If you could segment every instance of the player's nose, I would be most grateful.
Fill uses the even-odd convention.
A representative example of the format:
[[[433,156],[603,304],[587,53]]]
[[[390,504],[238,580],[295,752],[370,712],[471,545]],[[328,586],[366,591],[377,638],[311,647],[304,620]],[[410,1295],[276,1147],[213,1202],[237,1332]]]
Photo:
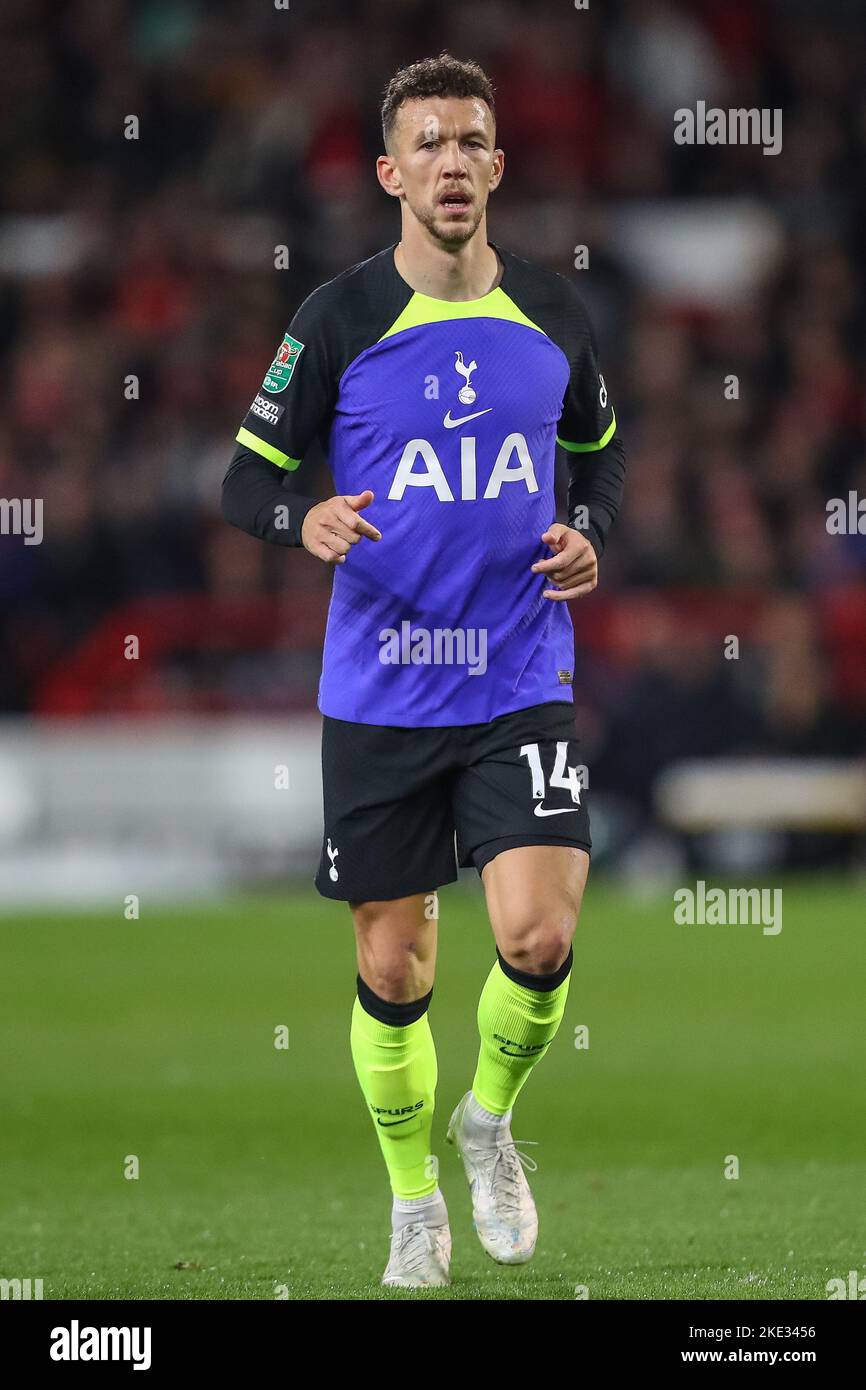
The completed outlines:
[[[464,153],[461,148],[458,140],[448,141],[444,147],[444,163],[443,170],[446,174],[450,173],[454,176],[466,176],[468,169],[468,163]]]

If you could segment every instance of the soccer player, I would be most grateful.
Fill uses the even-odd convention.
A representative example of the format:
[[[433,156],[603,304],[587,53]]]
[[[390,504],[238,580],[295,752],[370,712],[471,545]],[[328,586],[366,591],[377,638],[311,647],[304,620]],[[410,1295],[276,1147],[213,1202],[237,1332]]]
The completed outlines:
[[[394,1192],[391,1247],[383,1284],[413,1287],[447,1284],[452,1237],[430,1142],[438,1068],[429,1019],[437,946],[438,887],[457,878],[457,866],[475,866],[482,881],[497,952],[476,1011],[481,1044],[472,1084],[453,1111],[448,1130],[470,1183],[477,1236],[494,1261],[516,1265],[533,1256],[538,1217],[523,1167],[536,1167],[512,1139],[510,1120],[517,1095],[553,1041],[563,1016],[572,966],[572,941],[590,861],[589,819],[579,772],[572,696],[574,637],[567,604],[596,588],[599,557],[622,494],[624,456],[586,311],[570,281],[487,240],[486,207],[503,176],[491,83],[479,66],[444,53],[400,70],[387,86],[382,113],[385,152],[376,161],[379,183],[401,208],[401,239],[316,289],[299,307],[244,420],[223,485],[223,514],[230,522],[267,541],[304,548],[334,569],[318,703],[323,716],[324,836],[316,887],[326,897],[350,903],[359,968],[349,1036],[353,1061]],[[324,446],[337,494],[322,502],[282,486],[317,437]],[[569,465],[568,524],[555,521],[554,475],[558,443]]]

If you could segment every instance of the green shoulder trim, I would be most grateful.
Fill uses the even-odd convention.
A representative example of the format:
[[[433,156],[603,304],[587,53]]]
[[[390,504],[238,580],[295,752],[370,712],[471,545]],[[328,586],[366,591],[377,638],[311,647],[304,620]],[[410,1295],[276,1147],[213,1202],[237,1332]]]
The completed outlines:
[[[430,297],[416,291],[395,321],[380,338],[380,342],[400,332],[429,323],[480,317],[504,319],[519,323],[539,332],[543,332],[514,302],[501,288],[497,287],[486,295],[478,299],[466,301],[448,301]]]
[[[292,458],[256,436],[246,428],[241,427],[236,436],[236,440],[271,462],[288,471],[296,469],[300,464],[301,460]]]
[[[611,423],[601,438],[597,442],[579,443],[571,442],[563,439],[558,435],[556,436],[557,442],[566,449],[572,452],[589,452],[599,450],[607,445],[614,433],[616,425],[615,413],[612,408],[612,418]]]

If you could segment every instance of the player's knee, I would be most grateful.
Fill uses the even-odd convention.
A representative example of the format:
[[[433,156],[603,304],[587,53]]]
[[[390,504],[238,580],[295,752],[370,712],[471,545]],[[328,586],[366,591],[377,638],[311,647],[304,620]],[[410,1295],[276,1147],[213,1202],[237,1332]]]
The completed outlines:
[[[567,957],[576,924],[576,916],[570,907],[563,905],[526,915],[512,922],[506,935],[506,946],[502,953],[513,966],[530,974],[546,975],[554,973]]]
[[[414,940],[408,938],[387,943],[385,949],[367,950],[359,943],[358,957],[360,974],[370,988],[380,998],[393,1003],[408,1003],[420,998],[429,992],[433,984],[433,961],[420,953]]]
[[[428,994],[433,984],[432,975],[399,962],[382,965],[362,964],[359,974],[371,990],[381,999],[391,1003],[410,1003]]]
[[[429,923],[402,919],[387,911],[384,903],[352,904],[356,936],[359,972],[371,990],[381,998],[391,1002],[409,1002],[421,997],[432,989],[434,969],[434,940]]]

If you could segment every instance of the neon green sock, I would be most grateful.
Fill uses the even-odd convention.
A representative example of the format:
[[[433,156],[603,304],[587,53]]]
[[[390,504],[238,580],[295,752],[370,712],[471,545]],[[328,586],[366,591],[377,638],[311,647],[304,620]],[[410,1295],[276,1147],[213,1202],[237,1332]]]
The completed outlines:
[[[439,1185],[431,1153],[431,1136],[438,1069],[434,1043],[427,1014],[404,1026],[386,1024],[368,1014],[356,996],[353,1008],[350,1041],[355,1070],[376,1130],[394,1195],[406,1198],[419,1197],[433,1192]]]
[[[563,982],[552,989],[543,991],[523,986],[504,973],[497,958],[482,991],[477,1014],[481,1045],[472,1090],[477,1102],[494,1114],[504,1115],[512,1106],[522,1086],[556,1034],[563,1016],[570,982],[570,969]]]

